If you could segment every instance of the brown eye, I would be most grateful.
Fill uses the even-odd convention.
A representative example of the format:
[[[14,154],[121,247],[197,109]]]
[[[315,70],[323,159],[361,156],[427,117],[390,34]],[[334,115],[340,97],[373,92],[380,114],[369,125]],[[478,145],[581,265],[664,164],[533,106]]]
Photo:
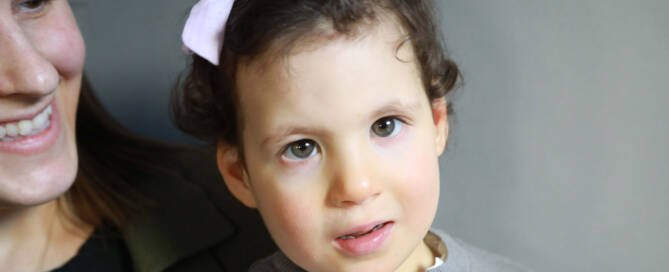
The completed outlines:
[[[315,154],[317,150],[317,146],[316,142],[312,140],[305,139],[301,140],[289,144],[283,154],[286,158],[293,160],[300,160],[308,158]]]
[[[399,131],[402,126],[401,121],[394,117],[385,117],[378,120],[372,125],[371,129],[374,134],[381,137],[388,137],[393,136]]]
[[[18,3],[16,7],[17,11],[22,12],[32,13],[39,12],[52,0],[26,0]]]
[[[29,0],[21,3],[21,7],[29,9],[36,9],[40,7],[43,3],[45,1],[37,0]]]

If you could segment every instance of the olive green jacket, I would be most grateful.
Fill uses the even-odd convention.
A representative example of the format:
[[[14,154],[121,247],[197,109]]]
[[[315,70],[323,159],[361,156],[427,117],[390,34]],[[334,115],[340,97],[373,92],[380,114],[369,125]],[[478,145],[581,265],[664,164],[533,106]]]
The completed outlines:
[[[126,227],[120,230],[129,249],[136,271],[141,272],[170,271],[247,271],[248,267],[256,260],[271,254],[276,248],[265,228],[257,211],[245,207],[230,194],[218,172],[215,163],[215,156],[211,152],[186,154],[177,175],[166,177],[149,177],[142,185],[141,190],[150,196],[152,205],[138,216]]]

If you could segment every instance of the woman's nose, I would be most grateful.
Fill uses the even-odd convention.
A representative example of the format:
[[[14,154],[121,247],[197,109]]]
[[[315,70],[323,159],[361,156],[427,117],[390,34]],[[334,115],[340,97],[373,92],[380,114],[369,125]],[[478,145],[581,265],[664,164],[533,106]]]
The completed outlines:
[[[383,185],[379,175],[375,174],[376,170],[369,159],[358,156],[354,156],[358,158],[349,158],[338,163],[336,169],[333,169],[332,181],[330,185],[328,197],[331,205],[344,208],[355,206],[362,205],[378,197],[382,193]]]
[[[6,18],[0,18],[0,96],[44,96],[56,90],[59,80],[59,75],[55,68],[46,57],[42,54],[45,44],[35,44],[32,39],[37,37],[31,37],[30,33],[26,33],[22,27],[18,25],[14,19]]]

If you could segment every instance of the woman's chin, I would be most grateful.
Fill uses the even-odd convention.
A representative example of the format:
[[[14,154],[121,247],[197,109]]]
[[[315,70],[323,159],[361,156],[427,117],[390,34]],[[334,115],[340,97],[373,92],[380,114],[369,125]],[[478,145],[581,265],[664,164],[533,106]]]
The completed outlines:
[[[54,104],[50,127],[38,134],[12,142],[4,142],[0,149],[0,206],[32,206],[41,204],[57,198],[69,189],[76,178],[78,166],[78,157],[74,132],[68,122],[62,122],[65,118],[59,113],[60,105]]]
[[[70,152],[62,152],[58,158],[49,160],[44,164],[35,165],[32,167],[27,166],[15,168],[9,171],[0,171],[0,206],[7,207],[25,207],[38,205],[56,199],[65,193],[73,184],[77,174],[77,158],[76,154],[66,154]]]

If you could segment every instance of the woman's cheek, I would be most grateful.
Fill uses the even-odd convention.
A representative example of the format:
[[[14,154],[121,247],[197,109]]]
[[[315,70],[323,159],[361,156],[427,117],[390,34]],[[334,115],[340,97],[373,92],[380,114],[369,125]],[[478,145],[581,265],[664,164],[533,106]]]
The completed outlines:
[[[51,37],[53,44],[58,45],[52,48],[58,51],[52,52],[49,54],[51,61],[59,72],[64,77],[74,77],[82,73],[84,64],[85,54],[85,48],[83,39],[77,30],[69,30],[64,28],[59,31],[64,35],[56,37]]]
[[[74,128],[76,113],[82,80],[85,52],[85,48],[83,40],[75,24],[59,23],[52,25],[54,32],[50,32],[41,38],[45,40],[40,44],[50,45],[42,51],[56,69],[60,77],[60,81],[57,92],[60,99],[61,114],[64,114],[70,129]]]
[[[39,49],[43,56],[49,60],[63,78],[76,77],[83,72],[84,61],[85,57],[85,44],[77,25],[70,11],[66,12],[51,12],[48,16],[53,16],[52,20],[45,20],[39,24],[45,24],[34,28],[38,33],[33,33],[32,38],[38,40],[32,43],[40,47]],[[62,6],[56,6],[55,9],[62,9]]]

